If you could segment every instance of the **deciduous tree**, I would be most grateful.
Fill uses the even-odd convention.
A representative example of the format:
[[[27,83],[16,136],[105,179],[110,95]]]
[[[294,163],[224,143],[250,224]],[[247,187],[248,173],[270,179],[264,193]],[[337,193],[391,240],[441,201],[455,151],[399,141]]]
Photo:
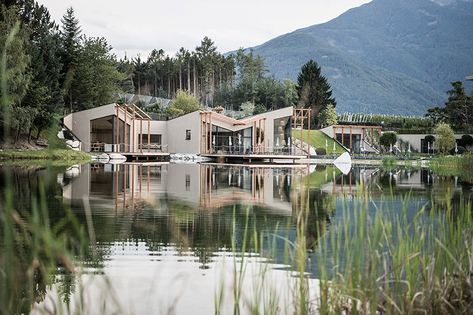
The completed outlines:
[[[331,104],[328,104],[320,113],[319,118],[319,122],[322,127],[330,126],[333,125],[337,124],[337,115],[335,107]]]
[[[173,101],[171,105],[168,107],[167,112],[170,118],[175,118],[182,115],[193,112],[202,108],[200,102],[193,96],[186,91],[178,90],[176,97]]]
[[[435,129],[435,133],[437,137],[436,140],[436,145],[438,150],[443,154],[447,152],[454,147],[455,143],[455,139],[453,130],[452,129],[449,124],[443,123],[439,123]]]

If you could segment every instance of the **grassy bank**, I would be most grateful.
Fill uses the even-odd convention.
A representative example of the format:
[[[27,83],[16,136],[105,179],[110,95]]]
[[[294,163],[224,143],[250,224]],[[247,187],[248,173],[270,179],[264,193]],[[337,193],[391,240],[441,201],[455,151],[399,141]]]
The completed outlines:
[[[304,142],[309,144],[316,149],[325,149],[327,144],[327,154],[334,154],[332,153],[341,154],[347,151],[344,148],[332,139],[319,130],[302,130],[302,138]],[[301,130],[293,130],[293,139],[301,139]],[[335,152],[332,151],[335,143]]]
[[[6,150],[0,151],[0,160],[4,162],[7,161],[52,161],[61,162],[59,161],[74,163],[86,162],[90,161],[90,155],[84,152],[67,149],[45,149],[43,150]]]

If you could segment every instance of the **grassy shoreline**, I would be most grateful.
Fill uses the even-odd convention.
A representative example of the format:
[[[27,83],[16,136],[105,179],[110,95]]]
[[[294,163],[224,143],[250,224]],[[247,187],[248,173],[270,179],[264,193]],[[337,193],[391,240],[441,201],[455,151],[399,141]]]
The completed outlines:
[[[430,162],[429,167],[431,169],[440,175],[445,176],[457,176],[469,182],[473,182],[473,154],[467,154],[459,156],[442,156],[433,158]]]
[[[20,162],[33,161],[37,162],[46,161],[64,162],[77,163],[85,163],[91,160],[91,156],[84,152],[80,151],[76,151],[68,149],[45,149],[43,150],[6,150],[0,151],[0,162]]]

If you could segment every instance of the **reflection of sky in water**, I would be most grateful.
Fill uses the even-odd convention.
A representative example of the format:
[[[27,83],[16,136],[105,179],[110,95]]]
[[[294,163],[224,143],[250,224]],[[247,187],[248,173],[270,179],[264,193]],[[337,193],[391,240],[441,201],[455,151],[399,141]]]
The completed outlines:
[[[93,278],[91,292],[98,289],[97,278],[102,273],[108,276],[123,306],[142,314],[147,310],[167,310],[178,295],[181,302],[179,314],[195,303],[194,313],[213,311],[215,285],[222,274],[231,274],[230,264],[222,268],[222,257],[230,256],[233,237],[238,252],[245,246],[247,253],[261,253],[270,260],[263,259],[260,255],[252,254],[252,269],[262,268],[261,260],[273,263],[271,269],[280,279],[285,271],[289,270],[286,246],[295,239],[295,225],[297,214],[304,206],[309,208],[306,232],[309,255],[308,270],[313,278],[317,278],[317,262],[313,253],[320,235],[338,220],[347,220],[344,208],[350,209],[361,182],[366,187],[370,198],[370,214],[374,215],[379,207],[396,211],[402,208],[401,196],[412,192],[407,214],[412,216],[433,197],[439,202],[459,200],[460,193],[471,194],[471,188],[457,179],[437,176],[429,171],[403,169],[388,171],[375,168],[355,168],[347,175],[342,175],[336,168],[319,166],[312,170],[304,166],[292,168],[244,167],[239,166],[174,164],[152,165],[100,165],[86,165],[55,174],[57,180],[46,183],[55,195],[61,195],[65,204],[70,206],[83,225],[92,222],[96,237],[98,258],[92,262],[84,261],[85,278],[90,282]],[[253,242],[244,242],[245,224],[250,235],[264,233],[256,250]],[[58,204],[50,202],[52,220],[59,220],[63,214]]]

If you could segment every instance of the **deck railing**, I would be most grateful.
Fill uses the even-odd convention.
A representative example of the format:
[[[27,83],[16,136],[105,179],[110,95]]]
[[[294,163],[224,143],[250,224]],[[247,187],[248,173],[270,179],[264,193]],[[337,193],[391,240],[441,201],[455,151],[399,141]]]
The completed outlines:
[[[262,155],[307,155],[307,152],[295,146],[286,146],[270,147],[256,146],[252,147],[236,146],[220,145],[222,146],[212,146],[210,152],[207,154],[217,154],[240,155],[253,155],[257,154]]]

